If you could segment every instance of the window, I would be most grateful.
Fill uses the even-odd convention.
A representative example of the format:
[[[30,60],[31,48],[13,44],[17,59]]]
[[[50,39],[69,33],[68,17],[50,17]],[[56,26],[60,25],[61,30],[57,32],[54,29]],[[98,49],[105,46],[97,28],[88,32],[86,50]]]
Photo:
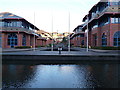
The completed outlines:
[[[107,35],[104,34],[106,33],[103,33],[102,38],[102,46],[107,46]]]
[[[2,21],[0,21],[0,27],[3,27],[4,26],[4,22]]]
[[[0,31],[0,49],[2,46],[2,33]]]
[[[92,28],[94,28],[98,27],[97,23],[95,26],[94,24]]]
[[[82,37],[84,37],[84,34],[79,35]]]
[[[120,5],[120,1],[118,2],[111,2],[111,5]]]
[[[27,36],[23,35],[22,40],[22,45],[25,46],[26,46],[26,37]]]
[[[116,17],[112,17],[114,18],[111,18],[111,23],[120,23],[120,18]]]
[[[82,40],[81,45],[84,45],[84,40]]]
[[[21,27],[21,22],[19,20],[17,23],[17,27]]]
[[[12,34],[8,34],[8,46],[9,44],[12,48],[13,47],[17,45],[18,38],[17,40],[17,35],[14,33],[10,33]]]
[[[114,44],[113,42],[114,46],[120,46],[120,31],[117,31],[114,35],[113,39],[114,41],[113,40]]]

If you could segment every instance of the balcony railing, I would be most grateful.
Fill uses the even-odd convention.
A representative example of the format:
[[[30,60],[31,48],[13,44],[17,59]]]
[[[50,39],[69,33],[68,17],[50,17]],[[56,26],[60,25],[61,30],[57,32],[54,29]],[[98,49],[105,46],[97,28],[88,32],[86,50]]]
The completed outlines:
[[[31,34],[36,33],[34,31],[29,29],[16,27],[0,27],[0,31],[21,31],[25,32],[29,34]]]

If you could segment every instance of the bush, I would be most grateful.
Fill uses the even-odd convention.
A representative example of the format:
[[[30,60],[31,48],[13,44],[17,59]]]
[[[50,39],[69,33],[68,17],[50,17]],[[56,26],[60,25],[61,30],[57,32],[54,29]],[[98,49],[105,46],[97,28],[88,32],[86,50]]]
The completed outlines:
[[[107,50],[120,50],[120,47],[91,47],[92,49],[96,49]]]
[[[31,48],[31,46],[17,46],[14,48],[19,49]]]
[[[36,46],[34,47],[40,48],[42,46]]]

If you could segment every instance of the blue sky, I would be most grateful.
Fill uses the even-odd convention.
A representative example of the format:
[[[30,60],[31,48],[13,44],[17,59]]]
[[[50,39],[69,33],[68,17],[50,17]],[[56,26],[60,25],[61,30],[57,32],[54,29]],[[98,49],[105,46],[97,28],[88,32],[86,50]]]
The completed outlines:
[[[56,32],[56,31],[61,32],[68,32],[68,21],[69,11],[70,13],[70,31],[72,32],[74,28],[78,25],[82,24],[82,19],[88,12],[92,7],[94,5],[101,0],[0,0],[0,12],[10,12],[17,15],[22,17],[24,18],[30,22],[34,24],[40,29],[50,32],[52,31],[52,24],[51,26],[52,18],[53,15],[53,31]],[[35,14],[35,23],[34,20],[34,12]]]

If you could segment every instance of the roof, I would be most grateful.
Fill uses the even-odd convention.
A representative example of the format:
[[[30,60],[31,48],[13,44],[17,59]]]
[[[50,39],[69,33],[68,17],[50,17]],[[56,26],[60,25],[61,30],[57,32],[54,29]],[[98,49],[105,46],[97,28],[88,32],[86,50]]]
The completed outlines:
[[[31,23],[29,22],[23,18],[14,14],[7,12],[3,12],[1,13],[0,14],[0,20],[17,20],[25,22],[29,24],[32,29],[40,30],[38,28]]]
[[[82,25],[78,25],[73,31],[73,32],[80,27],[83,27],[84,24],[80,24]]]
[[[3,12],[1,13],[0,14],[0,19],[24,19],[21,17],[8,12]]]

